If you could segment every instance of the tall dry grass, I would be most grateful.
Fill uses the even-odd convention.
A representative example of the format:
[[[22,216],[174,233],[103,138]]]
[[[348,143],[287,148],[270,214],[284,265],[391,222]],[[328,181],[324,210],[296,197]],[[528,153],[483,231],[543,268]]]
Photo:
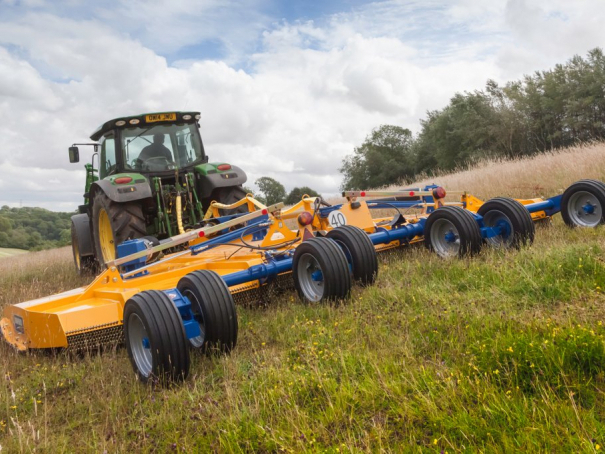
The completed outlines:
[[[605,142],[587,145],[578,146],[521,159],[509,160],[486,160],[467,170],[450,172],[435,176],[420,178],[410,186],[421,186],[434,183],[441,185],[451,191],[467,191],[480,198],[487,199],[499,196],[522,198],[545,196],[549,197],[560,193],[573,182],[582,179],[592,179],[605,180]],[[394,191],[402,185],[393,185],[388,188]]]

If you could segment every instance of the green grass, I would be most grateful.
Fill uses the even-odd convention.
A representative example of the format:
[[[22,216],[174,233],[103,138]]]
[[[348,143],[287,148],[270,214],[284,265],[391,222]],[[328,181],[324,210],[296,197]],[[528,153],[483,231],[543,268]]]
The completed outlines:
[[[0,445],[8,451],[77,452],[278,452],[358,452],[362,451],[457,452],[593,452],[605,449],[605,347],[605,238],[603,230],[569,230],[558,220],[552,228],[539,229],[533,248],[507,252],[487,250],[475,259],[442,261],[418,246],[382,255],[376,286],[354,289],[351,299],[336,305],[303,304],[289,291],[265,308],[238,308],[241,337],[232,355],[213,359],[193,354],[191,376],[184,385],[168,390],[141,385],[136,380],[124,349],[79,358],[37,354],[19,355],[3,344],[0,348],[3,385],[0,389]],[[30,298],[82,284],[73,274],[69,256],[0,273],[0,304],[9,304],[23,294]]]
[[[20,254],[26,253],[29,252],[21,249],[1,248],[0,249],[0,259],[2,258],[9,257]]]

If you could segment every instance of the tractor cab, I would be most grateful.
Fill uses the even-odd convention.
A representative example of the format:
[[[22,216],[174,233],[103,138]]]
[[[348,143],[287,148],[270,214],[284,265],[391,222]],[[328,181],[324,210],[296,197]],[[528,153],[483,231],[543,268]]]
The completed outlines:
[[[101,179],[114,174],[134,172],[144,174],[172,173],[176,170],[184,169],[207,162],[197,123],[200,114],[196,112],[183,113],[182,112],[149,114],[129,117],[118,118],[105,123],[92,134],[91,139],[99,141],[100,149],[99,175]]]

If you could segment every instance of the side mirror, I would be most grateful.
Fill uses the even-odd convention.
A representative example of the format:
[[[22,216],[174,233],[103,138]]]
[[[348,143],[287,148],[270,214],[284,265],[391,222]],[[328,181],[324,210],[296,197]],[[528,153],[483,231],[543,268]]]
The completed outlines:
[[[79,151],[78,147],[74,146],[70,147],[69,148],[69,157],[70,163],[78,163],[79,161]]]

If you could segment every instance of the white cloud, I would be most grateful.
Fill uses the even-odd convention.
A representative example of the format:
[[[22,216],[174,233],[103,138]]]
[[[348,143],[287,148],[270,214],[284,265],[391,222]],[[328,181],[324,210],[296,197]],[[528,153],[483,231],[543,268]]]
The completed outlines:
[[[375,126],[391,123],[417,130],[426,111],[443,107],[456,91],[481,89],[488,77],[502,82],[581,54],[603,42],[603,12],[597,0],[540,2],[536,0],[486,2],[475,0],[407,2],[391,1],[373,3],[318,20],[301,22],[270,19],[254,1],[225,4],[217,1],[139,2],[97,3],[91,11],[87,3],[74,0],[71,6],[81,17],[69,17],[53,3],[15,12],[16,4],[0,2],[0,8],[11,8],[10,20],[0,19],[0,199],[0,204],[23,204],[70,210],[80,204],[84,185],[83,167],[69,164],[66,149],[72,142],[83,142],[98,125],[113,117],[150,111],[201,110],[202,136],[211,159],[230,162],[247,170],[250,182],[263,175],[274,176],[289,188],[306,185],[325,193],[337,193],[341,178],[337,171],[343,157],[352,152]],[[203,59],[203,47],[207,41],[216,41],[225,51],[225,59]],[[184,57],[171,63],[164,55],[178,55]],[[84,148],[81,159],[90,160]]]

